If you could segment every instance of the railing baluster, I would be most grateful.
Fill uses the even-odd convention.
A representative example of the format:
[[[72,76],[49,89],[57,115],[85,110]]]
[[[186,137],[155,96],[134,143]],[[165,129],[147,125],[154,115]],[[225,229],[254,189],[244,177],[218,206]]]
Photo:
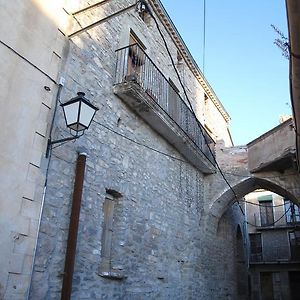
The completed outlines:
[[[137,43],[129,46],[116,50],[117,56],[116,54],[117,60],[115,72],[115,84],[119,84],[127,80],[135,78],[141,87],[154,101],[158,103],[161,107],[179,126],[189,137],[200,150],[207,156],[210,161],[214,162],[212,155],[209,150],[210,146],[206,144],[204,134],[209,144],[214,142],[213,141],[205,129],[194,116],[191,110],[170,83],[140,46]]]

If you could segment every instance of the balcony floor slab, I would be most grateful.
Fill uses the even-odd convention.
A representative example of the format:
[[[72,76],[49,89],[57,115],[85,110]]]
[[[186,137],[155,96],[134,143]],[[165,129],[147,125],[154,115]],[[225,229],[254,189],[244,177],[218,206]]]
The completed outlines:
[[[120,98],[135,112],[177,150],[184,158],[198,169],[205,174],[211,174],[216,172],[216,169],[214,165],[206,156],[194,143],[188,136],[177,124],[155,101],[155,100],[142,89],[139,84],[133,81],[129,81],[127,82],[121,83],[114,86],[114,93]]]

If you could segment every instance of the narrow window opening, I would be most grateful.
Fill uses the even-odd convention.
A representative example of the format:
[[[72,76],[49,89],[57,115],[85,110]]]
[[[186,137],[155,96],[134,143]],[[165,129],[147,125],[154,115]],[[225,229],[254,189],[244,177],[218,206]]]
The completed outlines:
[[[103,205],[103,224],[101,244],[101,261],[99,269],[99,275],[103,277],[107,277],[113,279],[121,279],[124,277],[122,273],[113,269],[112,262],[112,249],[113,245],[112,240],[113,240],[114,224],[114,213],[115,207],[122,196],[119,192],[111,189],[107,189],[105,199]]]
[[[289,233],[289,238],[290,248],[291,260],[300,260],[300,230],[295,230],[290,232]]]
[[[285,214],[286,222],[286,223],[291,225],[300,223],[300,210],[298,206],[288,199],[284,199]]]
[[[260,204],[261,204],[260,208],[261,226],[273,226],[274,224],[274,219],[273,204],[272,200],[258,199]]]
[[[262,245],[261,234],[251,234],[249,235],[250,241],[250,261],[254,262],[258,262],[262,261]]]
[[[126,80],[129,81],[140,81],[141,79],[140,77],[142,73],[142,67],[145,62],[145,52],[146,48],[139,38],[138,37],[133,31],[134,30],[130,30],[129,42],[128,55],[127,71]]]

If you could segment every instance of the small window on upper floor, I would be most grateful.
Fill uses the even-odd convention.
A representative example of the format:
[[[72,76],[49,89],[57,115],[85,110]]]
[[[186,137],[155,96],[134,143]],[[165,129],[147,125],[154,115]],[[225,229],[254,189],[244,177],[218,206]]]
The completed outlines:
[[[262,245],[261,234],[259,233],[257,234],[249,234],[250,244],[250,260],[254,262],[258,262],[262,260]]]
[[[106,192],[105,199],[103,205],[103,223],[101,243],[101,261],[99,267],[99,275],[103,277],[120,279],[124,278],[121,272],[114,270],[112,263],[113,263],[112,254],[113,249],[114,245],[113,244],[114,222],[114,214],[115,207],[118,203],[123,195],[116,191],[111,189],[107,189]]]
[[[140,75],[141,75],[141,68],[145,61],[145,52],[146,48],[145,46],[134,32],[133,30],[130,30],[129,42],[128,55],[127,72],[127,76],[126,76],[128,80],[133,80],[137,81],[138,80]]]
[[[299,223],[300,221],[300,211],[299,206],[298,206],[288,199],[284,199],[285,215],[287,224],[292,224]]]
[[[291,259],[294,260],[300,260],[300,230],[296,230],[289,232],[290,252],[291,254]]]
[[[257,197],[260,205],[260,212],[261,226],[273,226],[274,224],[274,219],[273,204],[273,200],[272,195],[267,195],[263,196]]]

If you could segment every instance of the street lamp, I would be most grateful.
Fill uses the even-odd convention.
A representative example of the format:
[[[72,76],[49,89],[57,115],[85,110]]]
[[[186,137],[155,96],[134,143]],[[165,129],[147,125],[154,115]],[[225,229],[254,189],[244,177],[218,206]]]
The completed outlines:
[[[47,148],[46,157],[48,157],[49,152],[51,145],[68,141],[76,139],[82,136],[87,128],[88,129],[96,112],[98,108],[91,104],[89,100],[85,97],[85,93],[81,92],[77,92],[77,96],[64,103],[60,105],[63,109],[66,125],[70,129],[71,137],[69,137],[53,141],[49,137]]]
[[[98,108],[92,105],[88,99],[84,97],[86,93],[78,92],[76,97],[73,98],[65,103],[61,104],[62,109],[63,108],[66,124],[67,127],[76,132],[76,134],[89,128],[91,122]]]

